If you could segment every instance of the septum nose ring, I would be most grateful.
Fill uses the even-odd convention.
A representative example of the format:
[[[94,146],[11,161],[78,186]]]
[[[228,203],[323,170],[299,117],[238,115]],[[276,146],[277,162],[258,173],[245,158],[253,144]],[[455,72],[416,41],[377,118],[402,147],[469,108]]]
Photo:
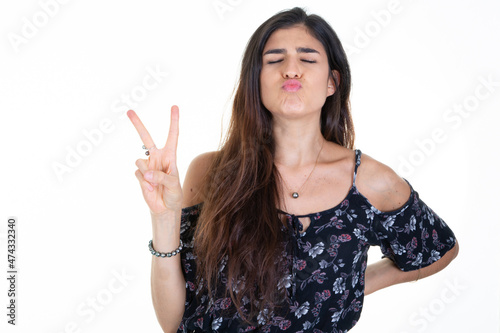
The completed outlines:
[[[152,147],[148,148],[144,147],[146,146],[144,145],[141,147],[146,150],[145,155],[148,156],[149,156],[150,152],[149,154],[149,150],[154,149],[152,148],[156,148],[154,144]]]

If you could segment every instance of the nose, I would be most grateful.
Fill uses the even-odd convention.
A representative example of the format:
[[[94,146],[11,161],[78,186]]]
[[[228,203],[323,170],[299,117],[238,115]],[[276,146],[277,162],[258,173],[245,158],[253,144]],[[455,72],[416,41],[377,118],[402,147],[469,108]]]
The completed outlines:
[[[286,79],[294,78],[298,78],[301,76],[301,72],[300,67],[297,63],[297,62],[290,59],[291,60],[285,61],[285,64],[283,68],[283,77]]]

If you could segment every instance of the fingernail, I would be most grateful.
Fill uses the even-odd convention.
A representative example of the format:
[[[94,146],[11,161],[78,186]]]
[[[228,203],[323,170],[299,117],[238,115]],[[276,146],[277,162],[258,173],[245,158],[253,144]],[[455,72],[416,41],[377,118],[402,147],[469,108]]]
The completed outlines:
[[[152,172],[147,172],[144,176],[145,179],[148,180],[152,180]]]

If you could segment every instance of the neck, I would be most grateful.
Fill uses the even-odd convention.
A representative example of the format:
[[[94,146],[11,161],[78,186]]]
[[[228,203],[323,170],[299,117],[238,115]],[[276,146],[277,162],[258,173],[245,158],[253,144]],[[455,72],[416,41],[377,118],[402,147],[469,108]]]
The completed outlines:
[[[315,163],[321,148],[325,140],[320,131],[319,119],[315,118],[305,122],[304,119],[286,120],[275,121],[273,134],[276,146],[275,155],[275,164],[287,168],[298,169]]]

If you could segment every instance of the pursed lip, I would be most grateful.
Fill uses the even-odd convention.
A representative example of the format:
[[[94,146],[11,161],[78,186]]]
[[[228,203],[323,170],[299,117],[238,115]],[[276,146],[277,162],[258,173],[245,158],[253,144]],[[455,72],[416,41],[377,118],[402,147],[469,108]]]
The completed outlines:
[[[288,79],[290,80],[285,81],[283,85],[282,84],[282,89],[283,89],[288,92],[295,92],[299,90],[302,86],[300,82],[298,80],[292,79]]]

